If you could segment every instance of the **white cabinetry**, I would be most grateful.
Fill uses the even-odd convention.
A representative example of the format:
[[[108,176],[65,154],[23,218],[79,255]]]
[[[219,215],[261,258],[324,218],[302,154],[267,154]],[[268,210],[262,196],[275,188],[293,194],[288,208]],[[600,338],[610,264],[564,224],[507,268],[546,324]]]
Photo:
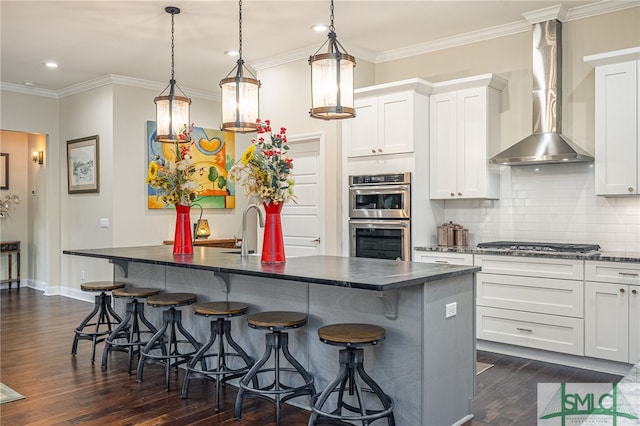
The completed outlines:
[[[583,261],[551,258],[484,255],[474,255],[474,264],[483,268],[477,275],[477,338],[485,340],[575,355],[584,355],[583,285],[584,281]]]
[[[445,264],[458,265],[473,266],[473,254],[462,253],[453,251],[447,252],[423,251],[419,251],[415,250],[414,253],[414,262],[428,263]]]
[[[414,144],[417,139],[426,141],[426,137],[420,129],[428,116],[428,95],[431,91],[431,84],[418,78],[359,89],[354,92],[354,103],[356,110],[356,115],[354,119],[344,121],[343,130],[343,138],[347,146],[347,157],[375,156],[388,154],[409,153],[414,152]]]
[[[640,47],[584,57],[585,62],[595,67],[595,191],[597,195],[640,195],[640,145],[639,132],[640,94]]]
[[[488,164],[488,157],[500,149],[500,92],[506,85],[507,81],[492,74],[478,76],[438,83],[434,84],[433,93],[430,100],[430,199],[482,198],[495,199],[499,198],[499,166]]]
[[[611,262],[587,261],[585,265],[585,356],[635,364],[640,360],[640,264]]]

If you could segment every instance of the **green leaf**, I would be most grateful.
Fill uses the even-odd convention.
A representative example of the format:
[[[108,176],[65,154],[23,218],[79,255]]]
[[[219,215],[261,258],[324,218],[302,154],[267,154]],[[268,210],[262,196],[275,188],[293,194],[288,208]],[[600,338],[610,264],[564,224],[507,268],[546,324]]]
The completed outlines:
[[[213,167],[213,166],[209,168],[208,180],[212,181],[210,182],[215,182],[215,180],[219,178],[218,173],[215,167]]]

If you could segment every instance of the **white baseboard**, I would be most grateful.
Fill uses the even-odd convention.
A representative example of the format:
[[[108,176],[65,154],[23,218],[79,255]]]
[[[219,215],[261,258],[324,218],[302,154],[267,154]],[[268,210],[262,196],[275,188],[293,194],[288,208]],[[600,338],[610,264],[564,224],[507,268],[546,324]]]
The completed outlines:
[[[536,349],[517,346],[481,340],[477,340],[476,348],[479,350],[530,359],[568,366],[624,376],[628,374],[633,365],[624,363],[587,357],[558,353]]]

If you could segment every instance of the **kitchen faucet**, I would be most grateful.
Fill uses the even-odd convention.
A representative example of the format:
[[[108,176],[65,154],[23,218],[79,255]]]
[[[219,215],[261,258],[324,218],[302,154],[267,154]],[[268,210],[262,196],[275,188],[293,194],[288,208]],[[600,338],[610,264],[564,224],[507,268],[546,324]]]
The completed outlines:
[[[248,246],[246,242],[247,214],[253,207],[256,210],[259,220],[260,227],[264,228],[264,221],[262,212],[257,204],[250,204],[244,209],[242,217],[242,232],[241,253],[241,257],[245,257],[248,256]]]

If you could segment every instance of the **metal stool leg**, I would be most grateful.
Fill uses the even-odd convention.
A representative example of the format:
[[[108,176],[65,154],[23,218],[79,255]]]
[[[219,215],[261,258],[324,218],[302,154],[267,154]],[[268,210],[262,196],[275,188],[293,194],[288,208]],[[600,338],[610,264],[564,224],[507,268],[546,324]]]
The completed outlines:
[[[72,350],[71,354],[75,356],[77,352],[78,340],[92,340],[92,351],[91,360],[93,364],[95,360],[95,354],[97,343],[102,342],[112,331],[112,326],[116,325],[122,322],[122,318],[111,308],[111,296],[106,294],[103,290],[99,295],[95,296],[95,301],[93,310],[80,324],[75,330],[75,334],[72,346]],[[93,331],[85,331],[85,328],[95,326]],[[102,331],[99,329],[103,326],[106,326],[106,330]],[[95,323],[90,322],[95,318]]]

